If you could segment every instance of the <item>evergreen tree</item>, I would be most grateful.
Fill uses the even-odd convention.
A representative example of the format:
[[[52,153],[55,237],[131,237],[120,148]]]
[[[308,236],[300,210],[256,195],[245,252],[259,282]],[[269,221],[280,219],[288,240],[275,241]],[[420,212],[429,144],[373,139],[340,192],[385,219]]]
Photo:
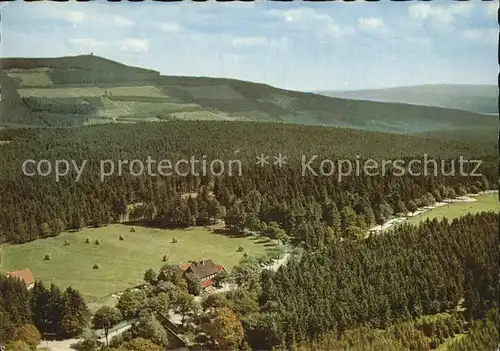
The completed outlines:
[[[90,321],[90,313],[84,300],[78,291],[68,286],[63,295],[64,305],[61,322],[62,333],[69,338],[73,338],[82,334],[85,329],[87,328]]]

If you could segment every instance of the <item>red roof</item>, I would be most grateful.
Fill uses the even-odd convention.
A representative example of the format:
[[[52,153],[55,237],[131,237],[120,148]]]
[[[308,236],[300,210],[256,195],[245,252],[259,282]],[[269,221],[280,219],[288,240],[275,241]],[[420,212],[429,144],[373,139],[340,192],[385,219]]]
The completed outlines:
[[[199,272],[202,274],[196,274],[201,278],[202,278],[211,274],[212,272],[217,274],[222,272],[225,269],[223,265],[217,264],[212,264],[214,263],[210,260],[205,260],[207,261],[201,260],[203,261],[191,261],[187,263],[180,264],[178,267],[183,271],[185,272],[189,269],[193,270],[193,265],[195,268],[197,264],[204,264],[204,262],[208,262],[213,265],[212,271],[205,274],[203,272]],[[201,281],[201,284],[202,288],[206,288],[212,286],[215,282],[211,279],[207,279],[209,280],[205,280]]]
[[[202,288],[206,288],[213,285],[214,283],[212,279],[207,280],[203,281],[201,283]]]
[[[12,272],[8,272],[7,275],[9,277],[16,278],[22,280],[26,285],[30,285],[34,283],[35,283],[35,281],[32,273],[29,268],[25,268],[27,269],[17,270]]]
[[[202,288],[206,288],[213,285],[214,283],[213,279],[209,279],[209,280],[202,281],[201,284]],[[223,270],[224,270],[224,267],[221,265],[216,265],[216,272],[219,273]]]
[[[219,273],[225,268],[221,265],[217,265],[216,263],[216,272]]]
[[[190,261],[186,263],[179,264],[179,268],[184,272],[192,273],[196,276],[201,279],[209,276],[213,274],[217,274],[221,272],[224,268],[222,265],[216,264],[210,259],[206,260]]]

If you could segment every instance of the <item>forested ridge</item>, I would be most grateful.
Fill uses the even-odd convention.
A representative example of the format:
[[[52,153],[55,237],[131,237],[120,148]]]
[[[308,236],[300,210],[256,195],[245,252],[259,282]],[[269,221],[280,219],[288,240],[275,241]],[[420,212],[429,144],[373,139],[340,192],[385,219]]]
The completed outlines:
[[[128,66],[94,55],[81,55],[70,57],[48,58],[1,58],[0,82],[4,96],[0,104],[0,126],[73,127],[96,123],[169,121],[173,119],[190,120],[222,120],[296,123],[310,125],[322,125],[400,133],[455,131],[486,131],[496,128],[496,118],[467,111],[396,103],[387,103],[334,98],[314,93],[286,90],[259,83],[223,78],[176,76],[162,76],[157,71]],[[126,88],[126,92],[107,93],[108,88]],[[143,88],[154,88],[146,93]],[[482,100],[475,104],[482,105]]]
[[[0,194],[0,230],[3,242],[19,243],[53,235],[67,229],[76,229],[89,225],[102,225],[118,220],[128,213],[132,220],[141,220],[165,227],[174,226],[203,225],[222,218],[235,231],[257,226],[261,222],[276,222],[299,241],[306,240],[309,245],[316,246],[312,238],[301,235],[300,224],[308,220],[323,222],[333,227],[336,234],[356,236],[371,225],[385,221],[396,213],[406,213],[409,208],[430,204],[441,199],[488,189],[496,183],[497,172],[492,146],[405,136],[331,128],[249,123],[193,122],[173,122],[171,123],[89,127],[78,129],[2,130],[0,138],[13,141],[1,146]],[[355,159],[357,154],[366,159],[421,159],[426,152],[432,158],[450,163],[461,155],[467,158],[482,159],[481,177],[451,176],[394,176],[390,173],[377,176],[351,174],[339,180],[337,176],[316,176],[310,173],[302,174],[301,157],[318,155],[318,159]],[[125,169],[123,174],[110,176],[100,181],[100,160],[146,160],[149,155],[154,160],[188,158],[193,155],[199,158],[205,154],[208,160],[242,160],[242,176],[147,176],[133,176]],[[87,159],[87,167],[77,183],[75,171],[57,181],[53,176],[24,176],[21,167],[25,159],[72,160],[80,164]],[[255,166],[255,156],[266,153],[271,161],[279,152],[287,157],[287,164],[281,167],[270,165],[265,167]],[[185,197],[189,193],[201,193],[199,197]],[[130,211],[130,204],[141,204]],[[314,169],[319,170],[318,161]]]

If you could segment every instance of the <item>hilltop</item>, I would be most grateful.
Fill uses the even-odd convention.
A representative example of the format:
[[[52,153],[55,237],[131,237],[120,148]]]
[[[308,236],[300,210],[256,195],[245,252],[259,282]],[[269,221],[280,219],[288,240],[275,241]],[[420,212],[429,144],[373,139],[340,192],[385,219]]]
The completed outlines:
[[[471,85],[435,84],[433,85],[426,85],[366,90],[344,91],[329,91],[317,92],[326,96],[351,99],[362,100],[386,102],[392,102],[448,108],[466,110],[478,113],[487,114],[498,114],[498,87],[494,85]]]
[[[319,125],[388,132],[424,132],[466,130],[481,128],[485,130],[496,128],[496,118],[465,111],[402,104],[360,101],[329,97],[317,94],[285,90],[262,84],[223,78],[164,76],[157,71],[129,66],[93,55],[82,55],[71,57],[49,58],[8,58],[0,60],[0,82],[2,90],[0,125],[9,127],[32,126],[77,126],[107,123],[131,123],[141,121],[200,120],[233,120]]]

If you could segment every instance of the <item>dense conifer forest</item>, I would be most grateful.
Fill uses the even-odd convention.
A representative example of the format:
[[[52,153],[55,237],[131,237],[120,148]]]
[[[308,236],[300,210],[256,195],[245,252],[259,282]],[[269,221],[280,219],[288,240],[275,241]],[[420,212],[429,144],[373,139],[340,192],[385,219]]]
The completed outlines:
[[[487,189],[496,184],[497,172],[492,145],[411,137],[402,135],[365,132],[343,129],[270,124],[205,122],[170,122],[159,124],[100,126],[77,129],[6,130],[1,132],[0,139],[12,141],[1,146],[0,162],[4,165],[0,171],[0,225],[1,241],[19,243],[57,234],[66,229],[75,229],[90,225],[101,225],[120,220],[126,214],[133,220],[140,220],[161,226],[186,226],[196,223],[202,225],[222,218],[236,231],[257,225],[259,221],[276,222],[291,236],[315,246],[312,238],[301,234],[300,225],[305,221],[320,221],[332,226],[336,235],[354,235],[374,224],[383,222],[394,214],[405,212],[408,207],[425,205],[446,198]],[[339,168],[330,173],[321,173],[321,160],[388,160],[422,158],[425,153],[438,162],[437,176],[393,175],[390,170],[383,174],[368,176],[355,172],[339,178]],[[225,163],[214,167],[215,174],[225,166],[225,174],[214,176],[209,168],[205,176],[160,176],[153,165],[154,177],[145,172],[139,176],[134,175],[135,170],[126,165],[118,176],[118,160],[139,160],[145,165],[148,158],[158,161],[165,159],[173,161],[194,156],[201,161],[204,154],[208,163],[217,158]],[[47,159],[54,166],[56,160],[67,160],[81,167],[83,160],[87,161],[80,178],[73,169],[56,181],[53,173],[45,177],[38,175],[30,177],[23,174],[22,167],[24,160]],[[446,172],[459,157],[482,160],[481,177],[453,176],[442,175],[440,162],[445,163]],[[256,158],[262,153],[269,156],[267,167],[255,166]],[[288,158],[281,167],[271,164],[280,153]],[[111,163],[115,166],[115,174],[101,178],[101,170],[110,171]],[[228,173],[230,160],[241,162],[241,167],[234,161],[232,175]],[[302,166],[317,155],[309,170]],[[102,168],[101,160],[112,160]],[[27,168],[30,173],[35,171],[34,164]],[[465,167],[472,172],[473,164]],[[185,195],[200,193],[198,197]],[[240,168],[242,176],[236,175]]]
[[[286,345],[335,330],[340,336],[345,330],[368,325],[373,328],[386,329],[390,326],[408,320],[455,310],[459,302],[466,311],[462,314],[468,321],[485,319],[489,309],[498,308],[498,225],[499,213],[484,213],[476,216],[468,215],[450,223],[446,220],[427,222],[416,228],[409,226],[401,227],[385,235],[376,236],[360,241],[347,241],[331,243],[318,250],[306,251],[299,262],[292,261],[275,274],[262,274],[260,302],[264,312],[256,317],[250,316],[246,322],[246,328],[252,345],[257,348],[267,349],[284,341]]]

